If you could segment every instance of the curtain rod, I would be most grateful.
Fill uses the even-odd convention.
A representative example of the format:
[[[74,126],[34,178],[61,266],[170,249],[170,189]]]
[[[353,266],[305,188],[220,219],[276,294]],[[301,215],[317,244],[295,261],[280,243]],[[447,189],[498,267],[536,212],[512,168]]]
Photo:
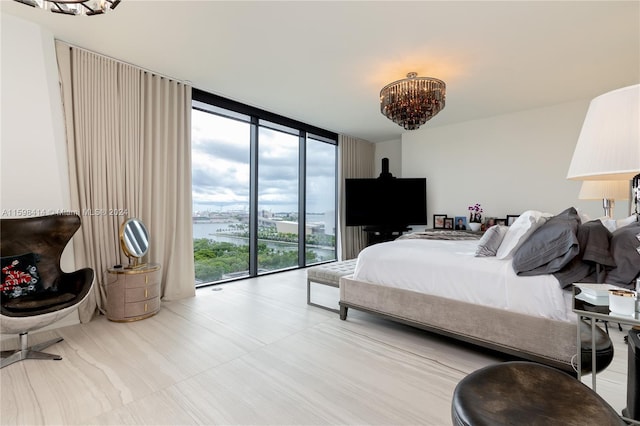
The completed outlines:
[[[59,39],[55,39],[56,42],[62,43],[70,47],[97,55],[97,56],[111,60],[116,62],[122,64],[130,66],[135,67],[145,72],[180,83],[185,85],[192,86],[191,81],[187,80],[182,80],[142,67],[138,65],[134,64],[100,53],[94,51]]]

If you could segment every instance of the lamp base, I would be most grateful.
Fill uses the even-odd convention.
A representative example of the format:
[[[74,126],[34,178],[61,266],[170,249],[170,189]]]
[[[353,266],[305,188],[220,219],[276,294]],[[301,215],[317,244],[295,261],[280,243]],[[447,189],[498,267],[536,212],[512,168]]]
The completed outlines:
[[[613,218],[613,211],[615,203],[616,202],[612,199],[603,198],[603,204],[604,214],[606,217]]]

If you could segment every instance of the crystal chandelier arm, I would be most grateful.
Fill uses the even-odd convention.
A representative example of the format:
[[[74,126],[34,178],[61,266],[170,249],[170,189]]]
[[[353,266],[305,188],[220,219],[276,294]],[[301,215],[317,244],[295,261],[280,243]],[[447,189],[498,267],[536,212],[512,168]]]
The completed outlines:
[[[84,15],[89,16],[102,14],[111,9],[115,9],[122,0],[14,0],[20,3],[30,6],[49,10],[54,13],[58,13],[68,15]]]

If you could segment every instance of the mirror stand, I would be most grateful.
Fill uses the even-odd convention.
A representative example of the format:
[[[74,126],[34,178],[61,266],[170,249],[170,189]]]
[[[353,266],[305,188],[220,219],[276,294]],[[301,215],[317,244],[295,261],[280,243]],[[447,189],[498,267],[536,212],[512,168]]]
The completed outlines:
[[[141,263],[137,257],[133,257],[128,256],[129,264],[126,266],[124,266],[124,269],[139,269],[147,267],[147,263]]]

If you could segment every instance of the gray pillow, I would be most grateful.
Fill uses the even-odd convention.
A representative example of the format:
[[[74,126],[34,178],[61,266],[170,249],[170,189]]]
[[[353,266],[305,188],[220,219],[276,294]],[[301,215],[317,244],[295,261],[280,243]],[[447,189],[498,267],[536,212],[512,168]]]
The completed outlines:
[[[500,225],[496,225],[491,227],[487,230],[479,241],[475,255],[477,257],[486,257],[495,256],[509,228],[506,226]]]
[[[592,282],[603,283],[605,278],[606,268],[615,267],[615,262],[610,253],[610,242],[612,234],[600,220],[594,220],[578,226],[577,233],[578,244],[580,248],[579,253],[566,265],[559,271],[553,274],[560,284],[561,288],[565,288],[570,286],[576,282]],[[596,267],[597,263],[601,268]]]
[[[634,288],[634,281],[640,273],[640,222],[636,222],[616,230],[613,234],[610,244],[611,253],[617,267],[608,272],[605,283],[613,284],[629,288]]]
[[[522,245],[515,253],[513,259],[513,268],[516,274],[526,276],[548,274],[558,271],[572,260],[579,252],[578,240],[576,235],[580,219],[575,208],[571,207],[551,218],[535,231]]]

